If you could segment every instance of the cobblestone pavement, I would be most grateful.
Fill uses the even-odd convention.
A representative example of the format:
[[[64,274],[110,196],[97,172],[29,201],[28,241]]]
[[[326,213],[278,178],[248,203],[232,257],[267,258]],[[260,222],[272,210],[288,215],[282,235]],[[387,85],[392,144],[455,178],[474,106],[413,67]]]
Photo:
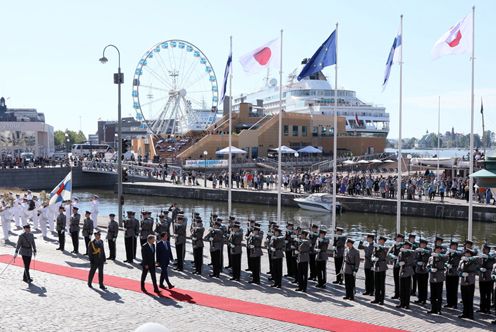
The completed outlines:
[[[184,330],[222,331],[226,330],[247,331],[311,331],[309,328],[262,318],[232,313],[171,300],[159,300],[142,294],[111,288],[108,294],[87,288],[84,282],[35,271],[33,272],[34,284],[29,290],[21,280],[21,269],[11,266],[0,278],[0,306],[5,314],[0,315],[0,330],[45,331],[91,331],[95,330],[128,331],[146,321],[155,321],[168,326],[173,330]],[[203,276],[195,276],[190,273],[192,265],[188,262],[185,266],[185,272],[171,272],[171,281],[179,288],[285,308],[413,331],[458,331],[463,328],[473,331],[494,330],[490,322],[495,317],[476,314],[476,322],[461,320],[456,317],[460,312],[455,310],[445,310],[442,316],[426,315],[429,305],[422,307],[413,304],[411,310],[399,310],[394,307],[398,302],[387,299],[384,307],[370,304],[371,297],[361,295],[364,284],[362,268],[358,277],[356,302],[344,301],[344,286],[329,285],[326,290],[317,289],[310,280],[308,294],[294,292],[295,285],[285,281],[281,290],[271,289],[265,274],[262,278],[262,286],[248,284],[249,274],[243,272],[241,283],[228,281],[228,274],[224,274],[220,280],[207,278],[209,268],[205,266]],[[38,260],[79,268],[86,269],[90,266],[86,256],[63,253],[55,250],[57,242],[52,234],[47,242],[37,233]],[[122,262],[125,256],[122,232],[117,243],[117,262],[107,262],[104,273],[139,280],[141,271],[138,264],[130,265]],[[386,294],[392,296],[392,271],[388,270]],[[328,261],[328,282],[334,280],[333,261]],[[13,246],[0,246],[0,254],[13,254]],[[262,273],[268,270],[267,256],[265,251],[262,260]],[[186,260],[192,260],[191,244],[188,240]],[[209,262],[208,243],[204,250],[205,262]],[[246,269],[246,257],[243,249],[242,268]],[[71,242],[67,238],[66,249],[72,250]],[[0,263],[0,272],[5,265]],[[11,240],[16,240],[16,236],[11,236]],[[225,262],[227,266],[227,254],[225,254]]]

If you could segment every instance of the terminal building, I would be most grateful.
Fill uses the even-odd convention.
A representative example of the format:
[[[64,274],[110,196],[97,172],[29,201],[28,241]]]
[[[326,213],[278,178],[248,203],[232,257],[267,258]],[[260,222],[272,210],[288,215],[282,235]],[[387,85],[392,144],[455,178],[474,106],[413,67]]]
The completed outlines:
[[[32,153],[37,157],[46,157],[51,156],[54,152],[54,130],[52,126],[45,123],[45,118],[44,114],[39,112],[35,109],[27,108],[9,108],[7,107],[5,98],[1,97],[0,100],[0,155],[6,155],[17,156],[24,152],[28,152]]]

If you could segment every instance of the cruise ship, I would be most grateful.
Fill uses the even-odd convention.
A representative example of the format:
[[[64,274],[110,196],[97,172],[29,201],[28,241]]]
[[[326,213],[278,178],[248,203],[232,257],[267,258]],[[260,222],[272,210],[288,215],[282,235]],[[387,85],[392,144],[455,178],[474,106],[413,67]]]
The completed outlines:
[[[299,68],[295,69],[288,77],[288,83],[283,88],[282,108],[287,112],[328,115],[332,116],[335,109],[334,90],[324,74],[320,72],[298,81],[296,77],[306,63],[305,59]],[[349,136],[376,137],[387,137],[389,130],[389,115],[384,108],[368,104],[357,98],[355,91],[337,89],[337,96],[338,100],[337,107],[337,115],[346,118],[346,131]],[[234,98],[233,110],[239,110],[240,103],[250,103],[263,109],[266,114],[276,114],[279,109],[279,87],[276,79],[267,79],[265,87],[259,91]]]

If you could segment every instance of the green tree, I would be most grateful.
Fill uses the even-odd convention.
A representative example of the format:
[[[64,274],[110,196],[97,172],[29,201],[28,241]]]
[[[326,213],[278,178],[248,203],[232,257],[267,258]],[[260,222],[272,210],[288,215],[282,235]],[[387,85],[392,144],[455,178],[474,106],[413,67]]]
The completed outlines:
[[[66,129],[65,131],[58,130],[54,132],[54,138],[55,146],[60,147],[66,147],[66,144],[70,145],[75,144],[83,143],[87,140],[83,132],[81,131],[78,132]],[[67,139],[69,139],[69,142],[67,142]]]

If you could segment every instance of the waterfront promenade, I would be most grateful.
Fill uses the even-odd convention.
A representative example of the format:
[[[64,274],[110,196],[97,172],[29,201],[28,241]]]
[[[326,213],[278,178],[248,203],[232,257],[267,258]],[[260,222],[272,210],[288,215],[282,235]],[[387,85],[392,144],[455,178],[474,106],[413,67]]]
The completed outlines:
[[[207,277],[209,267],[205,266],[203,276],[191,275],[191,264],[187,263],[184,272],[171,272],[171,281],[177,287],[171,291],[164,290],[161,297],[141,293],[134,288],[141,274],[140,265],[122,263],[125,258],[122,231],[117,241],[117,261],[105,264],[107,291],[88,288],[84,280],[89,266],[86,256],[58,252],[53,234],[45,242],[37,233],[38,255],[32,265],[33,284],[29,287],[21,281],[23,271],[17,266],[10,266],[2,276],[0,304],[3,313],[0,319],[0,326],[7,331],[19,330],[24,331],[131,331],[141,324],[152,321],[165,325],[172,331],[313,331],[322,330],[345,331],[391,331],[395,330],[412,331],[459,331],[464,328],[473,331],[486,331],[494,328],[490,323],[492,315],[476,315],[476,321],[467,321],[458,319],[459,310],[444,310],[442,316],[425,314],[430,305],[422,306],[412,305],[411,310],[399,310],[395,307],[397,301],[388,299],[393,293],[392,270],[388,270],[386,284],[386,301],[384,307],[370,304],[371,297],[360,295],[364,290],[364,278],[362,265],[358,273],[356,302],[343,301],[344,286],[330,284],[335,275],[332,259],[328,261],[328,287],[324,290],[315,288],[313,282],[309,282],[308,294],[294,292],[295,285],[284,279],[282,290],[272,289],[265,273],[269,269],[265,250],[262,259],[262,286],[247,284],[249,277],[247,273],[242,272],[242,282],[231,282],[227,273],[222,275],[220,279],[211,279]],[[3,270],[13,252],[13,246],[0,246],[0,269]],[[186,246],[186,261],[192,260],[191,244],[189,239]],[[204,251],[205,263],[209,262],[208,243]],[[243,249],[242,270],[247,267]],[[479,301],[476,288],[476,308]],[[13,241],[17,240],[17,236],[10,236]],[[29,321],[22,318],[29,317]]]

